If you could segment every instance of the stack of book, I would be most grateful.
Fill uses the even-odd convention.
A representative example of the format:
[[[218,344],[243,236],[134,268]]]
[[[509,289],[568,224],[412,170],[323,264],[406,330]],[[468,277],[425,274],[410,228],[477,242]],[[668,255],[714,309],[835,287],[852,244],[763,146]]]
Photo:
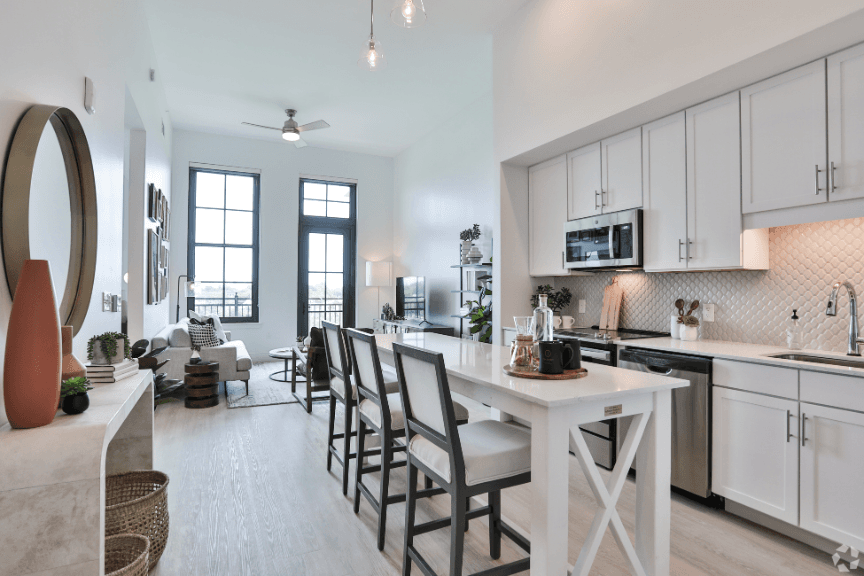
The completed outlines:
[[[106,365],[86,365],[86,376],[91,383],[113,383],[137,373],[138,369],[138,363],[132,359],[125,359],[118,364]]]

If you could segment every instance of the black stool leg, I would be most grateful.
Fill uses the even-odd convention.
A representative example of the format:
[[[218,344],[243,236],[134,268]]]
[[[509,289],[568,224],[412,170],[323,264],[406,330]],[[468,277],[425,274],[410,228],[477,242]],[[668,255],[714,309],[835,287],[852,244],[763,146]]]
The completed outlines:
[[[331,449],[333,445],[333,441],[335,422],[336,404],[337,400],[331,393],[329,401],[329,415],[328,430],[327,453],[327,472],[331,470],[333,455]]]
[[[430,489],[433,487],[433,483],[432,478],[424,474],[424,488],[426,489]]]
[[[355,482],[354,503],[354,513],[358,515],[359,511],[361,494],[360,488],[362,480],[363,470],[363,455],[365,448],[366,424],[361,416],[358,420],[357,449]]]
[[[389,491],[390,467],[392,456],[392,451],[390,435],[386,433],[381,436],[381,475],[379,505],[380,511],[378,525],[378,547],[379,551],[383,551],[385,542],[385,538],[387,511],[387,500]],[[360,455],[358,451],[358,468]]]
[[[348,491],[349,472],[350,464],[350,457],[352,422],[354,407],[353,403],[348,401],[346,396],[345,411],[346,409],[345,424],[344,449],[342,458],[344,463],[343,470],[343,484],[342,489],[343,495],[347,495]],[[346,394],[351,392],[350,387],[346,385]]]
[[[406,518],[404,531],[405,535],[403,550],[403,565],[402,576],[410,576],[411,570],[411,560],[409,554],[409,548],[413,546],[413,538],[415,525],[416,507],[416,498],[418,475],[418,471],[410,462],[407,464],[408,472],[408,480],[406,498]]]
[[[451,499],[451,543],[450,576],[462,576],[462,569],[464,549],[464,539],[466,519],[466,498],[459,494],[457,488],[457,494],[453,495]]]
[[[501,550],[501,533],[499,524],[501,515],[501,495],[500,491],[493,491],[488,494],[488,501],[491,511],[488,519],[489,525],[490,557],[496,560],[500,558]]]

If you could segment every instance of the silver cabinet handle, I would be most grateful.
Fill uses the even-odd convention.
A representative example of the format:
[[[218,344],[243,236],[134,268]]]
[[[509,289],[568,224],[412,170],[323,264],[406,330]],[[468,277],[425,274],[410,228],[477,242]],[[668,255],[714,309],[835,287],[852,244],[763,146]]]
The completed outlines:
[[[806,425],[807,419],[806,415],[802,412],[801,419],[801,442],[802,440],[801,446],[804,447],[807,439],[806,436]]]
[[[601,206],[606,206],[607,204],[605,197],[609,190],[605,191],[601,188],[600,193]]]
[[[836,181],[836,167],[833,161],[830,164],[830,174],[829,172],[830,180],[830,187],[829,189],[832,193],[837,190]]]
[[[693,243],[693,241],[688,238],[687,253],[687,260],[692,259],[691,252],[691,247]]]
[[[819,169],[818,164],[816,164],[815,167],[815,195],[819,195],[820,191],[822,190],[819,186],[819,174],[824,171]]]
[[[595,190],[595,209],[600,209],[600,205],[598,203],[598,197],[600,196],[600,192],[599,192]]]
[[[790,439],[795,437],[791,432],[791,426],[790,421],[792,416],[791,414],[791,410],[787,410],[787,418],[786,425],[787,429],[786,433],[787,437],[787,443],[790,442]]]
[[[562,268],[566,268],[565,257],[565,251],[563,251],[561,252],[562,256]]]
[[[683,261],[683,258],[681,254],[681,249],[684,243],[683,240],[679,239],[679,262]]]

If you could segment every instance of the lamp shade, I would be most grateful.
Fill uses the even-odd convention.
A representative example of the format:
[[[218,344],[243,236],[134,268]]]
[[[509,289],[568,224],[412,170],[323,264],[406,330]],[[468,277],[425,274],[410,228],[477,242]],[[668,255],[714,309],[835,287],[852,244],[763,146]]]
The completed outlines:
[[[378,262],[367,261],[366,266],[366,285],[370,287],[377,286],[391,286],[391,273],[392,263],[380,261]]]
[[[186,297],[195,297],[195,281],[191,280],[185,283],[185,288],[184,292]]]

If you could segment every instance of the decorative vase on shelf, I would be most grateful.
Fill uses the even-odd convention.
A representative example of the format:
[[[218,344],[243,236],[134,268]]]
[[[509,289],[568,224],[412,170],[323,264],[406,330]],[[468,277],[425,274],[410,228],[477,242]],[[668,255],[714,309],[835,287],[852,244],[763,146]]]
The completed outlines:
[[[107,365],[118,364],[124,361],[125,353],[125,338],[121,337],[116,338],[116,351],[112,356],[108,357],[103,350],[101,343],[98,339],[94,343],[91,364],[94,365]]]
[[[62,355],[62,365],[61,382],[74,377],[86,377],[86,370],[84,366],[72,352],[73,340],[73,326],[61,326]]]
[[[482,253],[477,246],[471,246],[470,250],[468,254],[468,259],[471,264],[475,264],[479,263],[482,258]]]
[[[465,265],[469,263],[468,255],[471,250],[471,241],[466,240],[461,242],[461,264]]]
[[[7,331],[4,372],[4,399],[7,418],[12,428],[33,428],[47,425],[53,421],[60,399],[62,356],[60,322],[52,282],[49,264],[47,260],[25,260],[16,288]]]
[[[64,413],[71,415],[81,414],[89,408],[90,403],[88,394],[86,393],[67,396],[62,399],[61,408]]]

